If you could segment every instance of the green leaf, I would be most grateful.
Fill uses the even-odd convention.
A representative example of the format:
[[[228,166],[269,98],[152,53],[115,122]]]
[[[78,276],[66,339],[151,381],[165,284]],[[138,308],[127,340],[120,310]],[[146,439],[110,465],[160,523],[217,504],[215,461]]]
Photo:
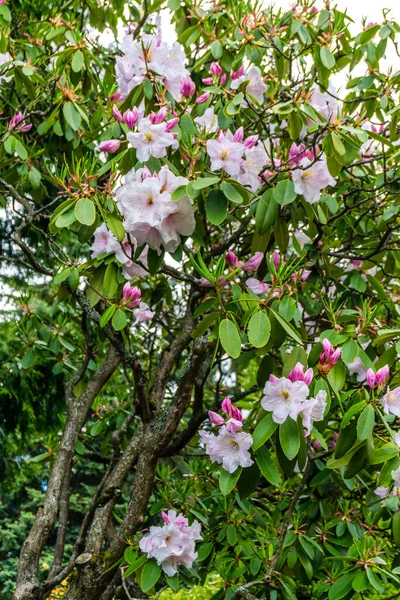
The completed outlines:
[[[74,55],[72,60],[71,67],[74,72],[77,73],[81,71],[84,64],[84,58],[83,54],[81,50],[78,50]]]
[[[120,331],[124,329],[127,323],[127,317],[125,312],[120,308],[118,308],[115,312],[112,319],[112,325],[113,327],[116,331]]]
[[[303,345],[303,342],[297,333],[291,325],[280,315],[271,308],[270,309],[271,313],[273,314],[276,319],[283,328],[295,341],[301,345]]]
[[[24,355],[22,358],[21,363],[23,369],[27,369],[31,367],[33,364],[35,360],[35,355],[34,351],[31,347]]]
[[[101,317],[100,322],[100,327],[104,327],[112,317],[113,316],[116,309],[116,305],[113,304],[108,307],[104,312]]]
[[[297,195],[294,189],[294,185],[292,180],[285,179],[287,180],[280,181],[274,189],[273,192],[273,197],[276,202],[280,205],[287,205],[291,203],[296,199]]]
[[[256,228],[258,233],[261,234],[265,233],[268,229],[274,226],[278,213],[279,209],[279,205],[274,198],[271,189],[269,189],[261,196],[258,202],[256,210]]]
[[[90,199],[82,198],[78,200],[75,206],[74,212],[77,220],[84,225],[91,226],[95,222],[96,216],[96,211],[95,207],[93,203]]]
[[[214,58],[214,59],[218,60],[222,57],[223,53],[223,48],[221,43],[217,41],[213,41],[210,47],[210,49],[212,54]]]
[[[239,357],[241,352],[241,341],[239,333],[236,326],[230,319],[225,319],[221,321],[219,328],[219,335],[221,343],[224,349],[228,355],[235,359]]]
[[[370,404],[364,408],[358,419],[357,426],[357,436],[359,440],[364,440],[368,438],[372,433],[375,422],[375,413],[374,409]]]
[[[235,186],[225,181],[222,184],[222,190],[225,196],[232,202],[237,203],[235,204],[240,204],[243,202],[243,198]]]
[[[325,46],[321,46],[320,51],[320,56],[322,64],[328,69],[332,69],[335,65],[336,62],[334,57],[331,51]]]
[[[293,460],[297,455],[299,451],[300,447],[300,439],[299,430],[297,422],[292,419],[289,416],[284,423],[279,426],[279,438],[282,449],[285,455],[289,460]]]
[[[141,573],[140,586],[143,592],[146,593],[150,591],[154,587],[161,575],[162,569],[161,565],[158,565],[154,558],[145,563],[145,565]]]
[[[224,496],[228,495],[236,484],[240,476],[242,471],[242,467],[238,467],[234,473],[229,473],[223,469],[221,469],[219,480],[219,487],[221,492]]]
[[[352,584],[354,577],[355,573],[348,573],[339,578],[331,587],[329,590],[328,596],[329,600],[339,600],[348,594],[352,589]]]
[[[66,121],[71,128],[76,131],[80,128],[81,124],[81,118],[80,114],[72,102],[66,102],[63,107],[63,113]]]
[[[118,274],[118,270],[116,265],[112,262],[106,268],[104,276],[103,293],[106,298],[113,298],[117,292],[118,286],[118,280],[117,278]]]
[[[220,225],[225,219],[227,215],[227,199],[222,191],[217,189],[213,189],[208,195],[206,202],[206,214],[208,219],[212,224],[216,225]]]
[[[162,263],[163,263],[164,257],[165,252],[163,251],[159,255],[157,251],[152,248],[149,248],[148,251],[147,264],[148,262],[148,268],[151,275],[155,275],[161,267]]]
[[[283,317],[288,321],[292,320],[296,313],[297,307],[295,300],[291,296],[286,295],[282,299],[279,304],[279,314]]]
[[[198,338],[205,334],[208,329],[212,323],[216,320],[219,315],[219,312],[213,312],[211,313],[206,315],[196,326],[192,333],[192,337],[194,338]]]
[[[200,178],[196,179],[193,183],[193,189],[198,190],[200,190],[215,184],[219,182],[220,180],[221,179],[217,176],[211,176],[213,177]]]
[[[266,345],[269,339],[270,335],[270,322],[268,317],[266,313],[262,311],[258,311],[254,313],[249,322],[248,329],[248,335],[249,343],[256,348],[260,348]]]
[[[227,540],[230,546],[234,546],[237,544],[238,538],[236,527],[232,524],[230,524],[227,529]]]
[[[254,451],[264,444],[273,434],[278,426],[278,424],[273,421],[272,417],[272,413],[268,413],[258,424],[255,429],[253,433],[253,442],[252,447]]]
[[[276,486],[281,484],[282,480],[281,476],[273,459],[269,451],[262,447],[258,451],[255,458],[261,472],[267,481]]]
[[[70,268],[66,268],[66,269],[60,271],[54,276],[53,281],[55,285],[58,285],[64,281],[69,277],[71,271]]]

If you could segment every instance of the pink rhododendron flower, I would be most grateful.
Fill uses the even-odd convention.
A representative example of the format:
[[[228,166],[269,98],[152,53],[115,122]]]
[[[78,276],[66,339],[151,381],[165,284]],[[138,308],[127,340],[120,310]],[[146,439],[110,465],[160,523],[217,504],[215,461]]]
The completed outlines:
[[[132,170],[125,178],[125,184],[120,187],[116,193],[117,202],[124,217],[124,224],[126,231],[136,238],[137,242],[140,246],[147,244],[161,253],[161,245],[168,251],[173,252],[178,246],[182,236],[188,236],[192,234],[195,228],[194,209],[186,196],[178,201],[172,201],[171,195],[177,188],[189,183],[186,178],[174,175],[166,165],[158,173],[151,175],[147,169],[140,169],[136,172]]]
[[[144,322],[152,319],[155,313],[154,312],[150,310],[149,306],[145,303],[144,302],[140,302],[139,307],[134,309],[133,309],[132,313],[136,320],[135,323]]]
[[[240,171],[241,161],[244,149],[244,147],[242,143],[229,140],[226,136],[219,140],[207,140],[207,152],[211,160],[211,165],[210,167],[212,171],[217,171],[223,168],[229,175],[238,175]]]
[[[123,55],[116,58],[116,72],[119,89],[122,95],[126,97],[132,89],[144,81],[149,70],[159,77],[166,89],[171,93],[175,100],[179,100],[181,94],[180,87],[181,81],[190,74],[184,65],[186,57],[181,45],[177,42],[171,46],[161,41],[160,36],[144,34],[140,41],[134,41],[130,36],[126,36],[123,41],[121,47]]]
[[[234,418],[229,418],[226,424],[226,428],[229,433],[235,433],[241,429],[243,425],[242,421]]]
[[[400,417],[400,386],[391,391],[389,389],[385,395],[384,395],[382,399],[384,411],[387,414],[393,414],[398,417]]]
[[[299,362],[297,362],[293,370],[290,371],[288,375],[288,379],[293,382],[296,381],[303,381],[308,387],[311,383],[313,378],[313,369],[311,368],[307,369],[304,373],[304,366]]]
[[[254,293],[258,295],[263,294],[267,294],[270,289],[270,285],[266,283],[262,282],[261,282],[255,278],[250,278],[246,280],[246,286]]]
[[[10,63],[13,59],[11,55],[7,52],[5,53],[0,53],[0,71],[1,71],[4,64]],[[5,74],[1,75],[0,76],[0,84],[2,81],[7,82],[11,81],[12,77]]]
[[[361,382],[366,380],[366,376],[367,370],[361,360],[359,356],[357,356],[356,359],[347,365],[350,374],[356,374],[357,376],[357,382]]]
[[[198,521],[194,521],[192,525],[189,525],[188,521],[182,514],[178,515],[175,510],[169,510],[167,516],[164,512],[162,516],[164,523],[163,527],[151,526],[149,534],[140,540],[139,545],[141,551],[147,554],[148,558],[154,558],[166,574],[171,577],[177,573],[179,565],[183,565],[190,569],[197,557],[195,550],[195,541],[202,539],[201,534],[201,527]]]
[[[231,89],[236,89],[244,82],[248,82],[245,87],[246,93],[254,97],[259,104],[262,104],[264,99],[264,94],[267,89],[267,87],[263,81],[259,67],[253,66],[246,72],[242,71],[241,75],[237,76],[237,74],[231,76]],[[247,106],[247,102],[244,100],[242,104],[243,106]]]
[[[253,463],[249,451],[253,441],[252,436],[244,432],[229,432],[226,426],[222,426],[217,435],[203,431],[200,432],[200,440],[205,446],[205,450],[212,462],[216,462],[222,465],[227,472],[232,473],[236,471],[239,466],[244,467],[250,467]]]
[[[267,411],[272,411],[272,419],[277,423],[282,424],[289,417],[296,420],[302,409],[302,405],[306,400],[309,393],[309,387],[302,381],[297,381],[293,382],[283,376],[275,381],[267,381],[264,388],[264,395],[261,400],[261,406]]]
[[[252,191],[256,191],[259,188],[262,181],[259,174],[265,166],[268,160],[267,155],[263,147],[259,144],[256,146],[250,148],[244,144],[245,155],[240,165],[240,170],[236,177],[237,181],[244,186],[249,187]]]
[[[120,140],[106,140],[108,141],[104,141],[99,144],[99,150],[108,153],[114,153],[119,149],[121,144]]]
[[[220,75],[224,72],[223,71],[221,67],[218,63],[219,62],[212,62],[209,69],[210,74],[215,75]]]
[[[167,148],[171,146],[176,147],[177,143],[174,135],[166,131],[166,123],[152,123],[150,119],[147,117],[140,120],[138,126],[138,132],[128,132],[127,138],[132,147],[136,149],[136,156],[139,161],[144,162],[148,160],[152,156],[160,158],[167,154]]]
[[[334,186],[336,182],[334,178],[330,174],[326,162],[325,154],[314,163],[308,158],[303,158],[299,164],[300,168],[291,171],[291,175],[294,186],[294,189],[297,194],[303,195],[304,199],[311,204],[318,202],[320,198],[320,191],[329,186]]]
[[[326,391],[322,390],[317,393],[316,398],[311,398],[305,401],[304,402],[301,408],[302,420],[303,425],[305,428],[305,435],[310,435],[313,425],[313,421],[319,421],[323,420],[326,407]]]
[[[195,117],[194,121],[197,125],[200,130],[204,130],[207,133],[212,133],[218,131],[218,116],[214,112],[212,107],[207,108],[202,116]]]
[[[379,487],[374,490],[374,494],[378,496],[383,500],[388,496],[389,492],[389,489],[390,488],[381,486],[382,487]]]
[[[115,253],[116,260],[123,265],[123,274],[128,280],[138,276],[143,276],[147,274],[146,270],[139,264],[133,263],[132,258],[136,250],[137,242],[135,238],[131,236],[130,241],[126,238],[120,243],[114,235],[109,231],[104,223],[98,227],[94,233],[94,240],[91,249],[91,257],[96,258],[99,254],[106,253]],[[140,262],[147,268],[147,248],[145,248],[137,259]]]
[[[321,92],[319,86],[315,83],[310,90],[310,98],[309,102],[317,112],[321,114],[327,121],[331,121],[333,119],[337,117],[339,106],[337,99],[333,97],[336,91],[334,87],[330,85],[327,92]]]

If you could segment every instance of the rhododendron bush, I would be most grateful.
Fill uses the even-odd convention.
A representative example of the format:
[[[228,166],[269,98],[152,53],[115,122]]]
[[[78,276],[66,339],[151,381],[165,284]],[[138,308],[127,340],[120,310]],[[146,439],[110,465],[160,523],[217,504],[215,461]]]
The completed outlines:
[[[1,276],[3,287],[0,403],[1,513],[22,524],[20,545],[0,546],[5,561],[19,557],[18,572],[6,597],[18,600],[100,600],[172,597],[213,582],[212,600],[359,599],[397,597],[400,583],[400,310],[400,218],[398,26],[384,10],[381,23],[356,23],[332,4],[302,0],[284,10],[245,0],[219,2],[86,0],[14,3],[0,2]],[[18,503],[7,501],[7,491],[18,489],[35,491],[37,513],[27,519]],[[11,525],[3,525],[1,538],[8,539]]]

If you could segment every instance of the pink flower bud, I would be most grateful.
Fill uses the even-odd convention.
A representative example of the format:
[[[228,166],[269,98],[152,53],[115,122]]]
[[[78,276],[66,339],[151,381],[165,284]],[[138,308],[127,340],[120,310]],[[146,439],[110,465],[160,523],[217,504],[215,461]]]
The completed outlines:
[[[240,422],[242,422],[243,418],[241,411],[236,407],[232,405],[231,408],[229,415],[232,418]]]
[[[270,373],[269,380],[271,383],[275,383],[279,381],[279,377],[278,379],[275,375],[271,374]]]
[[[115,93],[110,96],[110,101],[113,102],[111,103],[118,102],[124,99],[124,96],[117,90]]]
[[[274,250],[272,257],[273,263],[275,267],[275,269],[278,269],[281,261],[281,259],[280,255],[278,251]]]
[[[224,418],[216,413],[216,412],[209,410],[208,413],[209,419],[211,423],[218,426],[224,424]]]
[[[337,348],[333,353],[330,360],[332,365],[337,364],[335,363],[339,360],[341,353],[341,349],[339,348]]]
[[[158,112],[156,115],[155,119],[155,123],[158,124],[159,124],[164,121],[168,113],[168,108],[166,107],[162,107]]]
[[[321,443],[317,440],[316,439],[313,443],[313,447],[317,450],[318,450],[322,447]]]
[[[220,65],[216,62],[212,62],[209,70],[210,74],[215,75],[220,75],[224,72],[223,71]]]
[[[288,374],[288,379],[293,382],[298,381],[303,381],[308,387],[311,383],[313,378],[313,372],[312,368],[307,369],[304,373],[304,367],[299,361],[295,366],[293,370]]]
[[[213,83],[213,78],[211,77],[207,77],[209,78],[203,78],[202,81],[205,85],[212,85]]]
[[[150,171],[147,166],[144,166],[143,169],[142,174],[142,178],[143,180],[147,178],[152,177],[152,175]]]
[[[213,287],[213,285],[210,281],[203,277],[201,277],[198,281],[199,285],[202,287],[209,288]]]
[[[218,142],[221,143],[224,141],[225,137],[222,131],[220,131],[218,137]]]
[[[304,270],[301,276],[301,280],[304,282],[306,281],[311,273],[311,270]]]
[[[233,142],[242,142],[243,138],[244,130],[243,132],[243,127],[239,127],[241,128],[237,129],[233,137]]]
[[[302,159],[306,157],[306,148],[304,144],[302,143],[298,146],[294,143],[292,143],[292,144],[289,151],[288,162],[291,166],[298,165],[301,161]]]
[[[9,123],[8,128],[10,131],[14,129],[23,119],[24,118],[22,112],[18,112],[15,116],[10,119]]]
[[[311,7],[310,12],[310,14],[314,14],[318,12],[318,8],[316,6],[312,6],[314,7]]]
[[[112,109],[113,114],[115,118],[118,122],[123,122],[124,120],[124,118],[116,105],[117,104],[113,104]]]
[[[333,352],[333,347],[329,340],[326,338],[324,338],[322,342],[322,343],[323,348],[325,352],[329,357]]]
[[[238,263],[238,258],[232,251],[228,251],[226,255],[226,263],[229,267],[230,266],[236,267]]]
[[[173,118],[166,123],[165,131],[168,132],[170,131],[177,126],[179,122],[179,118]]]
[[[167,514],[163,511],[162,511],[161,515],[163,520],[166,524],[169,524],[169,519]]]
[[[341,354],[341,349],[337,348],[335,351],[329,340],[325,338],[322,342],[323,352],[320,356],[319,362],[317,366],[321,373],[326,374],[330,372],[338,360]]]
[[[372,368],[370,368],[367,370],[366,377],[367,383],[370,388],[373,389],[377,386],[375,374]]]
[[[252,272],[253,271],[257,271],[265,255],[261,252],[256,252],[248,261],[244,263],[243,267],[243,270]]]
[[[108,153],[113,153],[117,151],[120,147],[121,143],[120,140],[106,140],[108,141],[104,141],[99,144],[99,150]]]
[[[336,431],[335,433],[334,431],[333,436],[334,441],[337,441],[338,437],[338,433]]]
[[[196,91],[196,87],[194,82],[193,81],[190,76],[186,76],[181,80],[180,87],[180,91],[183,96],[187,98],[191,97],[195,92]]]
[[[246,138],[243,143],[246,148],[249,149],[253,148],[257,142],[259,137],[258,135],[254,135]]]
[[[378,386],[379,386],[383,385],[386,379],[388,378],[389,374],[389,366],[385,365],[377,371],[376,376],[376,381]]]
[[[229,397],[226,397],[222,402],[221,407],[224,413],[229,415],[229,412],[232,406],[232,405],[231,401]]]
[[[205,92],[196,99],[196,104],[200,104],[204,103],[209,99],[210,95],[210,93],[209,92]]]
[[[240,430],[242,427],[242,422],[235,419],[235,418],[231,418],[227,421],[226,428],[228,432],[233,434]]]
[[[238,71],[234,72],[231,73],[231,79],[234,80],[239,78],[243,75],[245,70],[244,66],[241,66]]]
[[[225,73],[221,75],[220,80],[220,85],[224,86],[227,80],[227,76],[226,73]]]
[[[131,286],[128,281],[123,288],[123,301],[127,304],[129,308],[134,308],[140,304],[141,298],[141,290],[135,286]]]
[[[139,112],[138,110],[135,106],[133,109],[129,109],[124,113],[123,118],[126,124],[129,128],[129,129],[133,129],[139,117]]]
[[[30,131],[33,125],[31,124],[25,124],[27,125],[20,126],[17,130],[23,133],[26,133]]]

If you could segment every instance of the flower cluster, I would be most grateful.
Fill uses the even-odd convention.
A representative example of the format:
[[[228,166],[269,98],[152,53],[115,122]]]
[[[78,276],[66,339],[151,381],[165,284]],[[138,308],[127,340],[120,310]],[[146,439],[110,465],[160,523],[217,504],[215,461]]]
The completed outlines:
[[[252,191],[256,191],[259,187],[261,182],[259,175],[267,163],[268,159],[266,152],[262,145],[258,141],[258,136],[254,135],[244,139],[244,132],[242,126],[233,134],[229,131],[224,133],[221,131],[217,140],[212,139],[207,141],[207,152],[211,161],[210,170],[215,171],[223,169],[233,178],[243,185],[249,187]]]
[[[375,373],[372,368],[367,369],[366,377],[368,386],[372,389],[383,386],[386,380],[389,375],[389,369],[388,364],[381,368]]]
[[[278,378],[271,374],[264,388],[264,395],[261,401],[261,406],[267,411],[272,411],[272,418],[276,423],[281,424],[289,417],[296,421],[300,414],[306,431],[306,435],[310,435],[314,421],[319,421],[323,419],[326,406],[326,393],[323,389],[317,393],[315,398],[308,398],[309,394],[309,386],[313,378],[313,374],[311,368],[304,372],[304,368],[301,363],[297,363],[294,369],[289,373],[288,378],[284,377]]]
[[[116,198],[121,212],[124,217],[124,226],[126,231],[137,240],[139,247],[146,244],[160,253],[162,245],[169,253],[175,251],[181,240],[181,236],[188,236],[192,234],[195,228],[194,210],[186,195],[178,201],[172,201],[172,193],[178,188],[187,184],[188,180],[183,177],[177,176],[165,165],[158,173],[151,174],[147,167],[130,171],[125,177],[125,183],[116,191]]]
[[[177,573],[179,565],[183,565],[190,569],[197,557],[195,549],[195,541],[202,539],[201,534],[201,527],[199,521],[194,521],[192,525],[189,525],[188,520],[181,514],[177,515],[176,510],[169,510],[167,514],[163,512],[162,516],[164,523],[163,527],[157,526],[151,526],[149,534],[140,540],[139,545],[141,551],[147,554],[148,558],[154,558],[166,574],[171,577]]]
[[[267,89],[266,85],[263,81],[260,69],[254,65],[246,72],[243,65],[239,70],[231,74],[231,89],[238,89],[245,81],[246,83],[244,87],[246,94],[251,96],[260,104],[262,104],[264,99],[264,94]],[[242,106],[246,107],[249,103],[245,98],[242,103]]]
[[[171,46],[161,40],[159,35],[144,34],[139,42],[133,41],[131,36],[126,36],[123,41],[121,47],[123,55],[116,58],[116,75],[120,94],[126,98],[131,90],[143,82],[150,73],[160,79],[165,87],[171,94],[175,100],[179,100],[181,96],[181,81],[190,74],[184,65],[186,58],[183,48],[179,43],[175,43]]]
[[[224,413],[229,417],[225,423],[225,418],[212,411],[209,411],[209,416],[211,423],[221,427],[217,435],[203,431],[200,432],[200,440],[205,446],[206,452],[212,461],[222,465],[225,470],[230,473],[235,472],[238,467],[250,467],[253,463],[249,450],[253,442],[251,434],[240,431],[242,427],[243,423],[242,415],[240,410],[233,406],[229,398],[225,398],[221,406]]]
[[[289,163],[292,167],[291,174],[295,192],[302,195],[307,202],[313,204],[319,201],[321,191],[328,186],[335,186],[336,181],[330,174],[327,166],[326,157],[322,152],[320,156],[312,149],[307,149],[303,143],[297,146],[294,142],[290,148],[289,157]]]

